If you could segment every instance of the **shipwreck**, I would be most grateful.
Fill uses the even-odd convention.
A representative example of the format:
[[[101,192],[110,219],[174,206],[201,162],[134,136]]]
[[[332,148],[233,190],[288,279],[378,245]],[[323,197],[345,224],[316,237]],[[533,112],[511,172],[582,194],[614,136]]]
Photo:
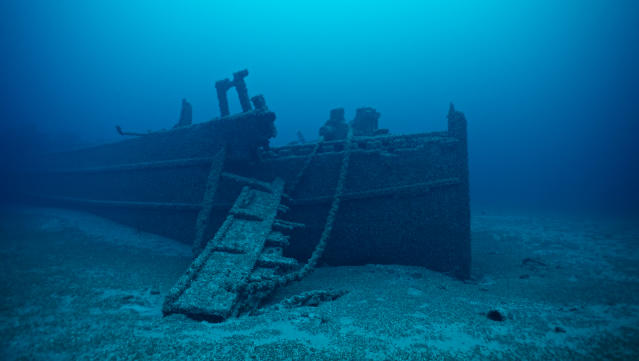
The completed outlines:
[[[117,129],[127,140],[68,152],[49,154],[22,182],[23,190],[30,200],[60,206],[79,208],[133,227],[192,244],[194,261],[165,298],[164,314],[182,313],[194,318],[218,321],[254,309],[276,288],[304,277],[320,263],[331,265],[395,264],[422,266],[460,278],[470,277],[470,226],[467,133],[465,116],[451,105],[448,114],[448,130],[406,135],[394,135],[378,126],[380,114],[371,108],[359,108],[351,121],[346,121],[343,108],[332,110],[316,141],[300,141],[285,146],[271,147],[268,141],[276,135],[275,115],[267,106],[263,96],[249,97],[245,79],[247,70],[216,83],[220,117],[192,125],[190,104],[184,99],[178,124],[171,129],[145,133],[132,133]],[[242,112],[230,115],[227,96],[233,88],[237,93]]]

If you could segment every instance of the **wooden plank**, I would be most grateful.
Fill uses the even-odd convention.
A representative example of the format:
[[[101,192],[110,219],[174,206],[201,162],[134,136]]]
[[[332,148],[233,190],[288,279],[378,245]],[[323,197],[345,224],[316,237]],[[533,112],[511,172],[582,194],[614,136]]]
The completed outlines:
[[[224,147],[222,147],[211,163],[211,165],[204,195],[202,201],[202,207],[199,212],[196,221],[196,236],[194,240],[192,248],[194,256],[197,256],[201,251],[203,247],[204,235],[213,206],[213,201],[218,187],[221,174],[223,169],[226,152]]]
[[[227,219],[216,236],[205,248],[166,299],[163,309],[164,314],[183,313],[193,318],[214,321],[221,321],[231,316],[240,301],[237,287],[250,279],[250,275],[259,259],[276,216],[282,193],[284,182],[277,178],[272,187],[274,192],[265,192],[245,187],[236,201]],[[238,210],[253,216],[252,220],[236,216]]]

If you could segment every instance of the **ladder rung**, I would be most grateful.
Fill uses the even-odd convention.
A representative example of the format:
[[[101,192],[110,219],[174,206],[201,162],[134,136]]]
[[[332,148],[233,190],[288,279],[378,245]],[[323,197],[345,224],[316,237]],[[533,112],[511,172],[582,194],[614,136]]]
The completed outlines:
[[[292,258],[277,256],[278,255],[261,254],[257,261],[257,265],[262,267],[277,268],[275,267],[286,269],[290,269],[294,268],[298,266],[298,261]]]
[[[266,240],[266,244],[271,246],[275,246],[284,247],[289,245],[289,237],[280,232],[274,231],[273,231],[267,236]]]

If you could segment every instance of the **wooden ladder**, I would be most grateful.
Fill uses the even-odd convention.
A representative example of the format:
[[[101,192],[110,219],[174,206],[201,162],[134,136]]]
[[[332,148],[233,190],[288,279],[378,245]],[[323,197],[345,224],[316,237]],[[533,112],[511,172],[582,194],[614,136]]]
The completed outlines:
[[[282,274],[298,267],[297,260],[282,256],[282,248],[288,245],[288,237],[283,233],[288,229],[301,225],[276,219],[278,212],[285,212],[287,208],[281,204],[284,185],[284,181],[278,178],[271,183],[271,191],[245,186],[236,200],[227,217],[213,239],[209,241],[166,297],[163,307],[163,314],[181,313],[193,318],[219,322],[238,313],[246,304],[249,297],[254,304],[256,295],[246,295],[243,291],[246,284],[274,279]]]

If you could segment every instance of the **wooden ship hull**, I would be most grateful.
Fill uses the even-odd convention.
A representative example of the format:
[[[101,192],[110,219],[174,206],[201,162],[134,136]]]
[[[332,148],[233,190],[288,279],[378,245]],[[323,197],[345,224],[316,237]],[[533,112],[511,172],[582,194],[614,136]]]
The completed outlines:
[[[320,262],[331,265],[392,264],[417,265],[463,278],[470,275],[470,225],[466,122],[464,116],[451,107],[447,131],[405,135],[368,135],[268,148],[268,138],[273,135],[275,114],[267,109],[261,97],[255,97],[253,107],[243,107],[245,111],[234,115],[227,114],[208,122],[178,127],[92,148],[50,155],[21,182],[24,193],[33,201],[79,208],[136,228],[194,245],[196,256],[202,251],[229,219],[232,210],[242,192],[274,192],[273,184],[282,182],[281,198],[286,204],[273,205],[279,214],[270,221],[271,228],[280,227],[286,229],[286,241],[278,245],[265,234],[258,248],[275,248],[282,267],[291,259],[303,264],[310,256],[325,231],[329,211],[339,196],[338,209]],[[212,312],[191,312],[188,314],[205,317]],[[230,310],[219,313],[219,320],[228,317]],[[344,168],[346,152],[349,160]]]

